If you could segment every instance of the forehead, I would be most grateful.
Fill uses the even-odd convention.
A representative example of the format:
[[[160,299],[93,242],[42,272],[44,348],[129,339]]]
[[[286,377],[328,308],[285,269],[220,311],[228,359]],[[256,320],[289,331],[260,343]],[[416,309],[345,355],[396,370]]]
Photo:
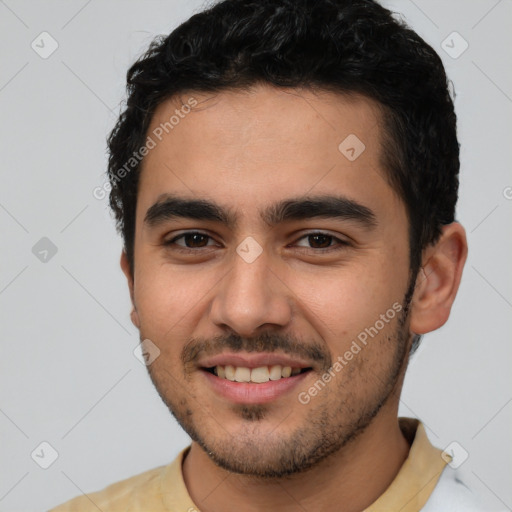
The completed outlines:
[[[382,147],[382,126],[380,109],[376,103],[362,96],[340,94],[324,91],[281,89],[269,86],[257,86],[247,91],[225,91],[218,93],[187,92],[163,102],[156,110],[147,133],[156,143],[144,159],[140,176],[138,206],[144,212],[164,193],[211,198],[244,211],[280,200],[286,195],[291,197],[338,192],[352,199],[373,204],[384,209],[395,208],[397,199],[388,184],[381,161]]]
[[[152,119],[148,133],[160,130],[164,144],[172,139],[175,144],[184,140],[196,143],[192,157],[200,156],[213,145],[218,146],[219,151],[224,148],[227,154],[233,154],[237,148],[265,143],[282,146],[281,156],[284,160],[287,148],[305,148],[301,153],[314,155],[313,149],[329,145],[331,150],[337,150],[339,142],[349,135],[357,135],[370,145],[370,150],[377,150],[381,110],[376,102],[361,95],[335,93],[323,90],[297,89],[283,89],[265,85],[257,85],[248,90],[229,90],[216,93],[183,93],[167,100],[158,106]],[[188,110],[187,105],[193,101],[199,103],[193,108]],[[280,155],[272,154],[274,159]]]

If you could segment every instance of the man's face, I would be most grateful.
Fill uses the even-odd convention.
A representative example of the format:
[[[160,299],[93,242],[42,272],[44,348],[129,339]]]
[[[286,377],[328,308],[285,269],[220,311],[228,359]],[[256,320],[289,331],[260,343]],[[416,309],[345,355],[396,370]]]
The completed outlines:
[[[177,124],[159,142],[152,133],[182,107],[176,98],[158,106],[148,133],[158,143],[145,158],[139,184],[135,232],[134,319],[143,340],[150,339],[161,353],[148,368],[159,394],[188,433],[222,467],[247,474],[275,476],[305,469],[340,448],[364,429],[377,414],[396,414],[396,397],[387,400],[400,383],[409,336],[403,301],[409,284],[408,224],[404,207],[387,182],[381,162],[381,128],[378,108],[367,99],[259,86],[251,92],[223,92],[216,95],[191,94],[200,104],[189,113],[183,108]]]

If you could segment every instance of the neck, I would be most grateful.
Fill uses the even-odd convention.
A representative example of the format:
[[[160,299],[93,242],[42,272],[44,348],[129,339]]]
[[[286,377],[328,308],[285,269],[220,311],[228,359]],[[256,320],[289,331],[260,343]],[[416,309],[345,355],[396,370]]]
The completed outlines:
[[[231,473],[215,465],[204,451],[194,441],[183,465],[184,480],[190,495],[202,512],[221,510],[228,512],[241,510],[252,512],[270,509],[278,509],[284,512],[300,510],[338,510],[344,512],[360,512],[373,503],[386,489],[396,476],[407,456],[410,448],[399,427],[395,408],[388,413],[384,406],[365,431],[342,449],[307,471],[279,479],[263,479]]]

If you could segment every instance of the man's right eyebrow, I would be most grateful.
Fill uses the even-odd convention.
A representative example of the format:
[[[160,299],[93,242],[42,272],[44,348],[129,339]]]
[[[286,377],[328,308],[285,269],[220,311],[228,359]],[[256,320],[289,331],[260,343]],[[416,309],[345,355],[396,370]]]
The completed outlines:
[[[205,199],[195,199],[182,198],[169,194],[165,194],[154,204],[147,210],[143,223],[150,227],[154,227],[172,219],[180,218],[191,219],[201,221],[210,221],[219,222],[226,225],[229,229],[234,229],[237,223],[234,215],[217,204]]]

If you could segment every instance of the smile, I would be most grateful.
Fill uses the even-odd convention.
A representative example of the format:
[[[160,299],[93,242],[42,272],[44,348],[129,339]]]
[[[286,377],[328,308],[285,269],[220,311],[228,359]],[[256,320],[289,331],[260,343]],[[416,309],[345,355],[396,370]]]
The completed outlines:
[[[242,366],[224,365],[219,365],[205,369],[218,377],[229,381],[243,383],[265,383],[271,381],[276,381],[303,373],[308,371],[312,368],[303,368],[279,365],[263,366],[252,368]]]

